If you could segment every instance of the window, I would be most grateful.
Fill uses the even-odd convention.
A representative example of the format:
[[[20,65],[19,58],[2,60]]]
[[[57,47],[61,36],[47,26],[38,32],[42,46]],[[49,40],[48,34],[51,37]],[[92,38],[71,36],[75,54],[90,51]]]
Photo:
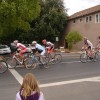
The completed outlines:
[[[81,17],[79,21],[82,22],[82,18]]]
[[[73,23],[77,22],[75,21],[74,19]]]
[[[86,17],[86,22],[88,22],[88,17]]]
[[[100,23],[100,13],[96,14],[96,18],[95,16],[96,20],[96,23]]]
[[[92,16],[87,16],[86,18],[86,22],[91,22],[92,20]]]
[[[89,21],[92,21],[92,17],[90,15],[89,17]]]

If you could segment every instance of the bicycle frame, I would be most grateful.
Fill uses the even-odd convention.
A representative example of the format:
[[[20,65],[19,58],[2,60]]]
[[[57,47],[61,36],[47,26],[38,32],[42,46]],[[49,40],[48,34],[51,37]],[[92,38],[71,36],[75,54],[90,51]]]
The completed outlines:
[[[88,54],[88,49],[82,49],[82,52],[89,57],[90,57],[89,52]],[[92,51],[92,56],[93,56],[95,52],[94,49],[94,47]]]
[[[88,59],[92,61],[96,61],[100,58],[97,50],[96,52],[94,47],[92,51],[92,56],[89,55],[87,49],[83,49],[82,52],[83,52],[80,56],[81,63],[82,62],[87,62]]]
[[[38,60],[36,55],[32,54],[32,58],[30,63],[34,62],[35,59],[38,63],[38,64],[42,64],[40,60]]]
[[[13,54],[13,59],[15,59],[18,63],[23,64],[23,60],[22,58],[22,62],[16,57],[16,53],[14,56]]]

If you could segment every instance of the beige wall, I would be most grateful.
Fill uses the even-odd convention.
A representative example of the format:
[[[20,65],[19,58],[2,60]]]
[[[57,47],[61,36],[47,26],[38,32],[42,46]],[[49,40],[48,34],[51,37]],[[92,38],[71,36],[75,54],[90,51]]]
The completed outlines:
[[[80,18],[76,19],[75,18],[75,23],[73,23],[74,19],[69,21],[68,25],[66,29],[66,34],[68,34],[68,32],[73,31],[77,31],[81,33],[83,37],[84,35],[86,37],[94,44],[92,45],[96,46],[97,40],[97,38],[100,34],[100,23],[96,23],[95,19],[95,15],[97,14],[91,14],[92,18],[92,21],[90,22],[86,22],[86,16],[82,17],[81,16],[82,20],[80,23]],[[81,49],[82,43],[82,41],[80,42],[75,45],[74,44],[74,49]],[[88,16],[90,16],[89,14]]]

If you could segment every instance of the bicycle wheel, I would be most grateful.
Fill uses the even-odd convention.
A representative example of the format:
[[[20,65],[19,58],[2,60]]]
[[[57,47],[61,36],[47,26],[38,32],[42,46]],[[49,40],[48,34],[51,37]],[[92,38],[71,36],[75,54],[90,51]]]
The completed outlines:
[[[31,63],[32,59],[33,58],[29,57],[27,59],[26,57],[23,63],[23,64],[27,69],[31,69],[32,67],[32,61]]]
[[[88,58],[86,54],[84,53],[83,52],[80,56],[80,60],[82,63],[86,63]]]
[[[98,50],[95,54],[95,58],[96,60],[100,60],[100,52]]]
[[[9,69],[10,68],[15,68],[17,65],[17,63],[16,59],[12,58],[8,58],[7,61]]]
[[[2,60],[0,62],[0,74],[6,72],[8,70],[8,66],[6,62]]]
[[[48,61],[49,60],[45,57],[43,57],[44,64],[42,64],[44,68],[49,68]],[[42,63],[42,62],[41,61],[41,63]]]
[[[54,62],[56,63],[60,63],[62,61],[62,57],[61,54],[55,54],[54,57]]]

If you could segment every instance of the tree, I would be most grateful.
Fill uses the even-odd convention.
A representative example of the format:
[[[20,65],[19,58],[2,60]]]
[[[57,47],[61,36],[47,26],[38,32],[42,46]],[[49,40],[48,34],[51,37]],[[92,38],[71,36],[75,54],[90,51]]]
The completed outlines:
[[[35,39],[40,41],[45,38],[49,40],[54,42],[55,41],[55,37],[59,37],[59,39],[62,35],[65,25],[67,21],[67,17],[66,10],[64,7],[63,1],[61,0],[43,0],[43,1],[41,0],[41,9],[40,16],[35,20],[33,20],[32,24],[31,22],[31,26],[33,29],[34,37],[33,35],[34,39]]]
[[[17,38],[22,34],[18,34],[20,35],[18,36],[15,35],[17,34],[13,34],[20,30],[24,32],[22,33],[27,33],[27,32],[30,28],[30,22],[33,20],[39,15],[40,11],[40,0],[1,0],[0,3],[0,38],[5,39],[9,40],[8,39],[10,38],[11,40],[16,39],[16,36]]]
[[[71,31],[73,32],[69,32],[68,35],[66,35],[65,39],[68,44],[68,48],[71,49],[72,49],[73,44],[75,44],[83,39],[82,38],[82,37],[80,33],[76,31]]]

